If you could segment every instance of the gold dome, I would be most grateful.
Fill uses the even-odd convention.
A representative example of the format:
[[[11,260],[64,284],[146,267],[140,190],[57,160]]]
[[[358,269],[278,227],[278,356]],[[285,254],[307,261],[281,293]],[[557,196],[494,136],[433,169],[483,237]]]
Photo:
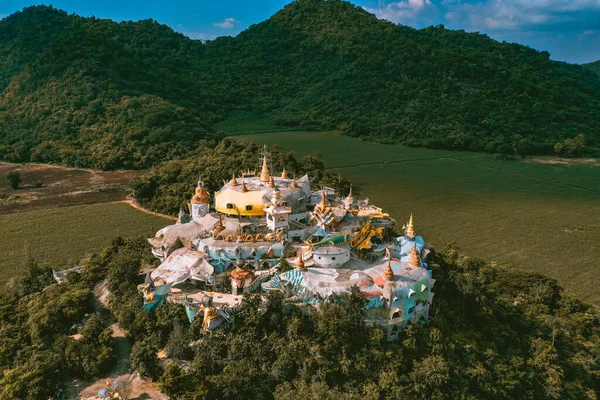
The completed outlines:
[[[410,265],[413,266],[419,266],[421,265],[419,257],[417,253],[417,245],[415,241],[415,244],[411,252],[410,253]]]
[[[412,214],[411,214],[406,230],[406,235],[409,239],[413,239],[415,236],[414,226],[413,222],[413,218]]]
[[[288,175],[286,170],[284,169],[286,168],[284,168],[281,175],[281,178],[286,179],[288,179]]]
[[[250,271],[246,269],[242,268],[238,266],[232,272],[231,270],[230,276],[232,279],[239,280],[245,280],[253,277],[253,273]]]
[[[231,186],[238,186],[238,182],[235,176],[235,174],[232,174]]]
[[[393,270],[391,266],[391,260],[388,260],[388,263],[384,271],[383,276],[386,280],[391,281],[394,279],[394,274]]]

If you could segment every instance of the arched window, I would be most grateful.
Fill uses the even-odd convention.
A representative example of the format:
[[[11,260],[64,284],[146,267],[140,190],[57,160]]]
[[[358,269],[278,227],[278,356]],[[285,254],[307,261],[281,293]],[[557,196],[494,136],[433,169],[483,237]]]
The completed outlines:
[[[251,211],[253,209],[252,205],[246,205],[246,211]]]
[[[234,207],[232,203],[227,203],[226,206],[227,209],[233,209]]]

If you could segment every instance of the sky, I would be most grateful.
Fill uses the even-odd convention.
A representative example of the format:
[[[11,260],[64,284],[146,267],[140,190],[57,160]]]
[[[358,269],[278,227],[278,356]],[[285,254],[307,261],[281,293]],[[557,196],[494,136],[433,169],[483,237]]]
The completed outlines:
[[[524,44],[539,50],[549,51],[552,59],[574,63],[582,63],[600,60],[600,0],[376,0],[351,0],[357,5],[383,19],[417,28],[441,24],[450,29],[463,29],[467,31],[484,33],[497,40]],[[99,18],[109,18],[117,21],[146,19],[150,18],[167,25],[193,39],[211,40],[219,36],[229,35],[234,36],[251,25],[267,19],[291,0],[92,0],[0,0],[0,19],[27,6],[39,4],[47,4],[83,16],[95,16]]]

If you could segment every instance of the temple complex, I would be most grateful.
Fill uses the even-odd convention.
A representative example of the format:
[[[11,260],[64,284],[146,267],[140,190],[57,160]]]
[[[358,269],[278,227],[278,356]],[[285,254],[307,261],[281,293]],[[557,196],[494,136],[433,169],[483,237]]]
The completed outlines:
[[[162,263],[147,275],[145,284],[139,286],[145,297],[145,308],[149,310],[165,301],[184,303],[190,321],[202,317],[205,330],[209,331],[230,320],[230,312],[240,306],[244,293],[278,291],[283,294],[285,304],[295,305],[308,313],[327,302],[343,303],[345,295],[356,285],[366,298],[366,323],[380,325],[386,330],[389,340],[395,340],[399,332],[408,324],[427,321],[433,295],[432,290],[434,282],[426,261],[428,250],[423,238],[416,234],[413,215],[403,228],[404,235],[386,240],[383,233],[396,222],[379,208],[354,196],[352,188],[346,197],[341,197],[332,188],[311,188],[309,176],[290,178],[286,170],[276,173],[270,169],[270,159],[265,146],[260,163],[262,171],[233,172],[232,178],[212,198],[200,178],[187,212],[181,211],[177,223],[159,230],[153,238],[148,239],[153,253]]]

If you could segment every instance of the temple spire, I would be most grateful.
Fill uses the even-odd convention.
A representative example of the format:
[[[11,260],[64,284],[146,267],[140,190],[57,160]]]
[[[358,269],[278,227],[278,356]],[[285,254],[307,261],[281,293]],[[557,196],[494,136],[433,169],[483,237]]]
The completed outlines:
[[[288,179],[288,174],[285,168],[284,168],[281,175],[281,178],[286,179]]]
[[[413,239],[415,236],[414,226],[413,221],[413,215],[411,214],[406,230],[406,235],[409,239]]]
[[[298,253],[298,259],[296,264],[296,268],[299,270],[303,270],[305,268],[305,264],[303,258],[302,252],[301,249]]]
[[[238,182],[236,178],[234,172],[232,175],[231,186],[238,186]]]
[[[391,281],[394,279],[394,274],[393,270],[391,266],[391,260],[388,260],[388,263],[384,271],[383,276],[386,280]]]
[[[242,181],[242,192],[244,193],[248,192],[248,188],[246,186],[245,181]]]
[[[421,265],[419,257],[417,253],[417,244],[415,241],[415,244],[411,252],[410,253],[410,261],[409,261],[411,266],[419,266]]]
[[[296,180],[296,176],[294,174],[294,177],[290,187],[294,189],[298,187]]]
[[[275,186],[275,182],[273,177],[271,176],[269,180],[269,188],[274,188]]]
[[[266,145],[264,146],[263,155],[263,161],[260,179],[261,182],[269,182],[270,175],[269,173],[267,161],[267,156]]]

